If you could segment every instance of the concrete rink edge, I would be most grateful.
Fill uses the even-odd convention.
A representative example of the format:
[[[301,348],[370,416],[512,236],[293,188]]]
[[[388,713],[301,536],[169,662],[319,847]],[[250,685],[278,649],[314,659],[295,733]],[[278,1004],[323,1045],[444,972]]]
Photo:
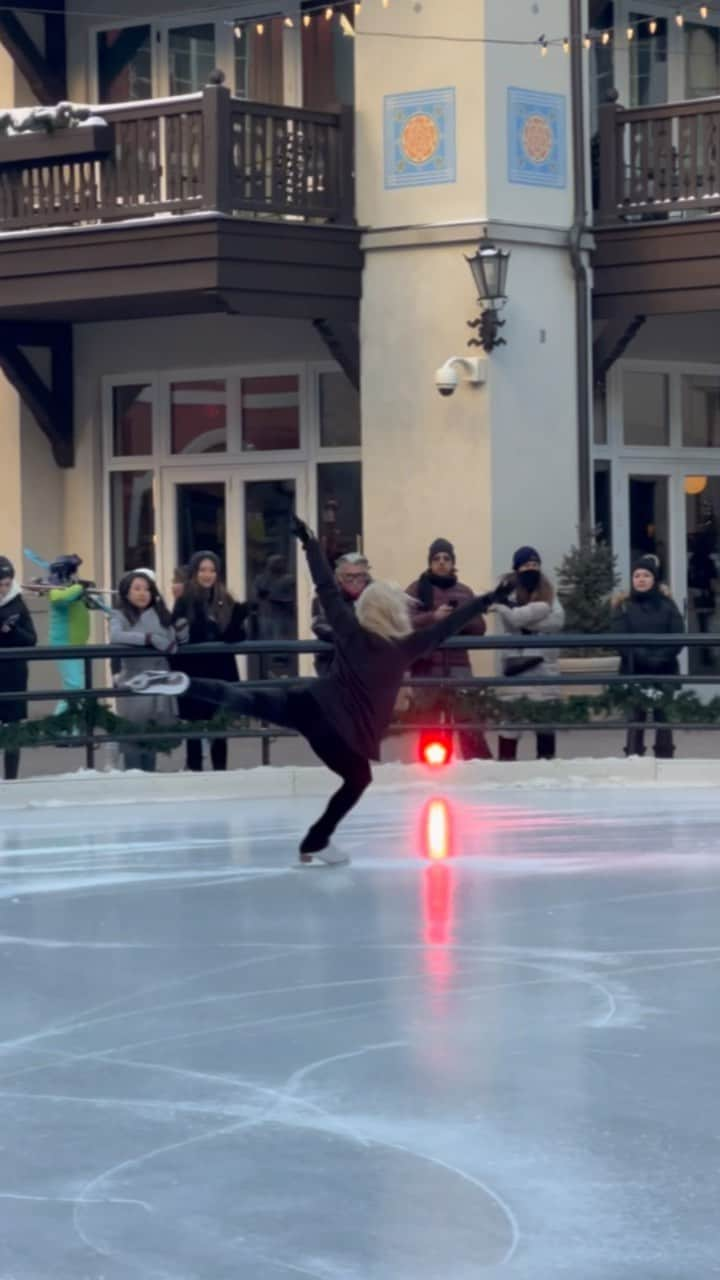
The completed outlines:
[[[324,767],[257,767],[227,772],[145,774],[135,771],[80,771],[70,774],[23,779],[15,782],[0,782],[0,812],[28,808],[147,803],[178,804],[200,800],[230,801],[329,795],[338,783]],[[523,788],[583,789],[592,786],[614,787],[657,786],[707,787],[720,785],[720,760],[660,760],[650,757],[515,762],[507,765],[492,761],[457,761],[437,771],[418,764],[391,763],[374,766],[374,790],[397,791],[411,789],[429,793],[470,788],[500,790]]]

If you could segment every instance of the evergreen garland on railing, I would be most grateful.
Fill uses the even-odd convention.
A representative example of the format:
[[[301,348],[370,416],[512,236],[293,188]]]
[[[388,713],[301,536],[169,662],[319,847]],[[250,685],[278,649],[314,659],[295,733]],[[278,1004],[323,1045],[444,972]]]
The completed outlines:
[[[101,730],[95,741],[98,747],[121,735],[149,733],[155,735],[172,729],[173,737],[154,736],[145,740],[134,737],[131,744],[135,748],[157,751],[169,755],[178,745],[183,736],[227,729],[233,726],[245,727],[249,722],[246,717],[234,717],[221,711],[211,719],[196,721],[173,720],[171,725],[151,720],[139,723],[117,715],[98,700],[79,700],[62,712],[41,718],[0,725],[0,750],[14,750],[42,745],[73,746],[73,738],[82,738]]]

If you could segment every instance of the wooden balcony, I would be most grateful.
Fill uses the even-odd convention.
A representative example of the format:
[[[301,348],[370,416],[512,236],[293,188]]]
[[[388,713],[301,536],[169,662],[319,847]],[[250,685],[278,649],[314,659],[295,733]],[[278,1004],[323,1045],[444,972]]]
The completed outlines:
[[[685,313],[720,309],[720,97],[627,110],[612,101],[601,107],[595,171],[596,247],[594,258],[594,310],[596,318],[630,324],[647,315]]]

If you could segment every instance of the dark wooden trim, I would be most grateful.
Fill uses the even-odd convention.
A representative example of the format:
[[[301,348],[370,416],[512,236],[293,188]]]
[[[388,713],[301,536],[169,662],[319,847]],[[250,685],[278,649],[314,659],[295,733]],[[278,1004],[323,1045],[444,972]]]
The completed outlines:
[[[232,213],[233,199],[231,172],[232,138],[231,97],[229,90],[222,84],[206,85],[203,95],[202,106],[205,137],[217,140],[217,145],[205,146],[203,161],[204,203],[206,208],[223,213]]]
[[[596,387],[604,387],[607,375],[611,367],[624,353],[646,320],[646,315],[637,315],[628,321],[624,316],[609,321],[593,345],[593,362],[594,382]]]
[[[317,318],[312,321],[314,327],[322,339],[334,360],[338,363],[355,389],[360,391],[360,349],[358,325],[333,322],[323,318]]]
[[[22,23],[15,13],[8,10],[0,11],[0,43],[4,46],[18,69],[25,78],[33,94],[41,105],[54,105],[63,99],[65,91],[65,78],[56,71],[42,54]]]
[[[0,136],[0,164],[5,165],[32,163],[44,163],[48,160],[76,159],[106,154],[112,150],[114,143],[114,130],[112,125],[89,125],[62,129],[52,133],[21,133],[12,137]]]
[[[55,460],[60,467],[66,468],[74,466],[73,395],[73,358],[72,329],[70,325],[40,326],[34,332],[31,327],[2,324],[0,328],[0,366],[8,380],[35,417],[38,424],[50,442]],[[51,365],[50,386],[42,379],[20,345],[20,335],[24,339],[23,346],[49,346]]]

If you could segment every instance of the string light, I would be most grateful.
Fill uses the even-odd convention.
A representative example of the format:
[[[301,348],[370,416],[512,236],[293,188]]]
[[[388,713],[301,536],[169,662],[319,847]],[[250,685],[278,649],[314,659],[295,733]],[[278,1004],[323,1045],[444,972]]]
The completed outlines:
[[[288,15],[284,20],[284,26],[290,29],[294,28],[294,21],[292,17]]]
[[[341,13],[339,17],[340,26],[344,36],[355,38],[355,32],[352,24],[346,15]]]
[[[256,31],[258,36],[262,36],[264,34],[265,26],[261,21],[256,24]]]
[[[538,39],[538,43],[540,47],[541,56],[546,57],[548,52],[548,42],[545,36],[541,35]]]
[[[701,19],[707,20],[709,12],[707,4],[701,4],[699,9]]]
[[[333,10],[332,6],[328,6],[325,10],[325,19],[328,21],[332,20],[333,14]]]
[[[633,26],[628,26],[626,33],[628,42],[631,42],[634,38],[635,34],[635,30]]]
[[[584,46],[586,50],[590,50],[592,47],[592,39],[590,35],[586,34],[583,41]]]
[[[570,48],[570,43],[569,38],[565,37],[562,45],[564,54],[569,54]]]
[[[241,40],[243,36],[243,27],[240,22],[236,22],[233,29],[235,38],[238,40]]]
[[[606,46],[610,41],[610,32],[606,30],[602,32],[601,39],[601,43]]]
[[[681,11],[678,10],[675,15],[675,22],[679,29],[684,26],[684,17]]]
[[[354,7],[354,12],[356,17],[360,15],[362,9],[362,5],[361,0],[356,0]]]
[[[307,29],[311,24],[311,16],[308,12],[303,15],[303,24]]]
[[[382,0],[382,5],[383,9],[388,9],[390,4],[390,0]]]
[[[658,23],[656,19],[651,19],[648,24],[649,35],[653,36],[657,33]]]

